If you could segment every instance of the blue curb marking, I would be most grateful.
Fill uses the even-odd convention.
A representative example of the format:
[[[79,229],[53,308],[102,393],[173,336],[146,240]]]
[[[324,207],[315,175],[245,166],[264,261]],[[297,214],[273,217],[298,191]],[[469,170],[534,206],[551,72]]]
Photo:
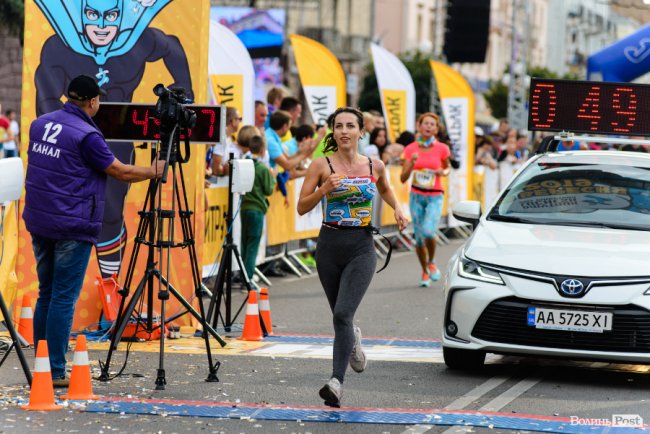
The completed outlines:
[[[363,344],[369,346],[382,346],[403,347],[426,348],[441,348],[441,341],[425,340],[398,339],[364,338],[363,339]],[[318,336],[282,335],[265,336],[263,342],[287,343],[310,344],[329,345],[333,345],[333,337]]]
[[[173,416],[289,421],[356,423],[408,425],[420,424],[429,425],[485,427],[495,429],[524,430],[551,433],[580,434],[638,434],[643,428],[590,425],[572,425],[568,420],[541,416],[510,416],[499,413],[459,412],[436,410],[353,409],[347,410],[343,409],[333,410],[314,408],[300,408],[245,405],[237,405],[226,403],[188,403],[155,400],[147,401],[115,401],[91,401],[83,411],[99,413],[146,414]]]

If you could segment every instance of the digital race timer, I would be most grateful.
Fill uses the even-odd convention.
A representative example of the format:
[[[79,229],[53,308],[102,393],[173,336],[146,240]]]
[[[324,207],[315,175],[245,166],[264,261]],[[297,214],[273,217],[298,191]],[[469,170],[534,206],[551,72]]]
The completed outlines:
[[[99,110],[93,120],[102,132],[106,140],[115,141],[142,142],[155,142],[160,140],[159,128],[160,124],[159,120],[155,118],[155,105],[102,102]],[[185,105],[196,113],[197,119],[196,126],[189,130],[190,142],[211,144],[216,143],[225,143],[225,108],[221,106],[211,106]],[[181,142],[185,139],[185,135],[181,135]]]
[[[579,133],[650,136],[650,85],[627,83],[557,80],[532,78],[530,85],[528,130],[565,131]]]

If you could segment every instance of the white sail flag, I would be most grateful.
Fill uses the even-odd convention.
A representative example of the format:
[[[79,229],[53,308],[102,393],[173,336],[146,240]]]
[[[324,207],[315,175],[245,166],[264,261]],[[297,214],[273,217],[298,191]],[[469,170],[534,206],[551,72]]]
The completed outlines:
[[[210,25],[209,55],[208,63],[210,103],[234,107],[238,109],[243,119],[243,124],[254,125],[254,103],[255,97],[254,93],[255,73],[252,61],[247,49],[238,37],[231,30],[215,21],[211,20]]]
[[[382,106],[390,139],[393,143],[403,131],[408,130],[415,133],[415,90],[412,78],[406,67],[394,54],[375,44],[371,44],[371,49],[374,67],[380,93]]]
[[[333,85],[329,86],[315,86],[303,85],[303,89],[312,117],[314,123],[318,125],[327,125],[327,120],[330,114],[334,112],[338,108],[337,95],[337,87]]]

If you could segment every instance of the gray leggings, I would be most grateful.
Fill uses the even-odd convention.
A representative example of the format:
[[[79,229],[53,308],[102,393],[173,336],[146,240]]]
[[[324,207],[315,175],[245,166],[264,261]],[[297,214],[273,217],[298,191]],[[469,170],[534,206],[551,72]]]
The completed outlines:
[[[373,235],[364,229],[337,229],[323,226],[320,231],[316,252],[316,261],[318,274],[332,311],[335,336],[333,348],[333,376],[343,383],[345,374],[354,344],[353,320],[356,311],[372,279],[376,266],[377,259],[373,244]]]

